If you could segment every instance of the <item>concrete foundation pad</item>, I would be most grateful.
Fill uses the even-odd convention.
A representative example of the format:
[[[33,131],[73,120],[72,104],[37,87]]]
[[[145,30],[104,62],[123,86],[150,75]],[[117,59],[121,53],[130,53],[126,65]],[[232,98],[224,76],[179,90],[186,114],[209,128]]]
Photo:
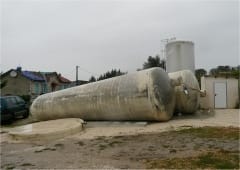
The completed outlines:
[[[85,126],[86,128],[99,127],[143,127],[148,125],[148,122],[140,121],[87,121],[87,124]]]
[[[68,118],[66,119],[61,119],[46,121],[35,123],[17,127],[10,130],[9,133],[10,137],[15,140],[35,141],[44,140],[50,140],[62,138],[67,136],[75,134],[81,131],[82,129],[83,120],[75,118]]]

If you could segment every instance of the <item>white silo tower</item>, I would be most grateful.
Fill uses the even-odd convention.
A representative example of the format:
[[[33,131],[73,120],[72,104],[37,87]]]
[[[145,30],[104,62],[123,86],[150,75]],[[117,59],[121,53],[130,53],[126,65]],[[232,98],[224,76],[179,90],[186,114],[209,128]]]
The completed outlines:
[[[186,69],[189,70],[191,70],[194,74],[195,68],[195,64],[194,47],[194,43],[190,41],[174,41],[166,44],[166,71],[169,72],[174,72]]]

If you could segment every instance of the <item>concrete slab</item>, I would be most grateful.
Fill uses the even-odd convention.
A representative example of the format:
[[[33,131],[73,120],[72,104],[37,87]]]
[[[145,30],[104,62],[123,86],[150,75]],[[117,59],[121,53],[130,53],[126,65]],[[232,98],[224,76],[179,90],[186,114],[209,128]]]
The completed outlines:
[[[239,109],[216,109],[218,110],[199,111],[195,114],[191,115],[192,114],[182,114],[182,116],[176,116],[171,120],[167,122],[155,122],[149,123],[144,126],[137,126],[133,123],[125,126],[123,122],[117,126],[107,126],[112,124],[111,122],[104,124],[102,123],[101,127],[99,122],[98,126],[96,123],[92,125],[91,122],[87,122],[86,128],[83,134],[79,135],[74,135],[74,137],[80,140],[85,139],[93,139],[100,136],[115,136],[132,135],[152,133],[156,133],[174,130],[178,130],[182,128],[197,127],[211,126],[230,127],[240,127],[240,117],[239,119],[240,114]]]
[[[137,121],[139,122],[135,121],[87,121],[87,123],[85,127],[87,128],[98,127],[125,127],[129,126],[130,127],[143,127],[147,125],[148,123],[149,122]]]
[[[9,131],[9,135],[12,139],[17,140],[33,141],[46,140],[50,140],[62,138],[67,136],[75,134],[81,131],[82,129],[83,120],[75,118],[70,118],[66,119],[61,119],[46,121],[35,123],[30,124],[13,128]]]

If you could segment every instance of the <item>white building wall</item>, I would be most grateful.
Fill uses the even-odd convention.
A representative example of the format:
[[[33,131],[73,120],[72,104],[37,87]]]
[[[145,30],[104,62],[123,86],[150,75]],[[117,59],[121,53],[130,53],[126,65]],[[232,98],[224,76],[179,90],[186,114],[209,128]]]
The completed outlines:
[[[239,91],[238,87],[239,89],[238,84],[238,80],[236,79],[227,79],[227,108],[235,108],[237,104],[239,102],[238,89]]]
[[[219,78],[209,77],[201,77],[201,90],[206,90],[206,96],[200,98],[200,107],[204,109],[213,108],[214,108],[215,103],[214,99],[215,101],[214,83],[219,83],[217,82],[226,83],[227,89],[227,99],[226,104],[227,102],[227,108],[235,108],[237,104],[239,101],[238,91],[239,89],[238,84],[238,80],[233,78],[223,78],[217,77]]]

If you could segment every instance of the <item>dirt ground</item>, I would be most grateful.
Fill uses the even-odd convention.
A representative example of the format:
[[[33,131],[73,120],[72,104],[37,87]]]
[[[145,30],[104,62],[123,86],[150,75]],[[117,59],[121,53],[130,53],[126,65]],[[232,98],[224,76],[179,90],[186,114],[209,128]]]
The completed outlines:
[[[74,168],[106,169],[113,168],[127,169],[150,168],[209,168],[218,169],[231,168],[239,169],[239,157],[240,153],[239,146],[239,136],[240,132],[239,123],[239,110],[218,110],[215,112],[210,111],[197,113],[196,115],[186,116],[178,116],[169,122],[159,123],[151,123],[141,122],[131,123],[125,122],[119,124],[115,122],[105,123],[91,122],[86,126],[84,131],[73,136],[48,142],[40,141],[36,142],[22,141],[12,141],[7,138],[7,132],[9,128],[3,127],[1,131],[1,169],[11,169],[18,168],[22,169],[61,168],[69,169]]]

